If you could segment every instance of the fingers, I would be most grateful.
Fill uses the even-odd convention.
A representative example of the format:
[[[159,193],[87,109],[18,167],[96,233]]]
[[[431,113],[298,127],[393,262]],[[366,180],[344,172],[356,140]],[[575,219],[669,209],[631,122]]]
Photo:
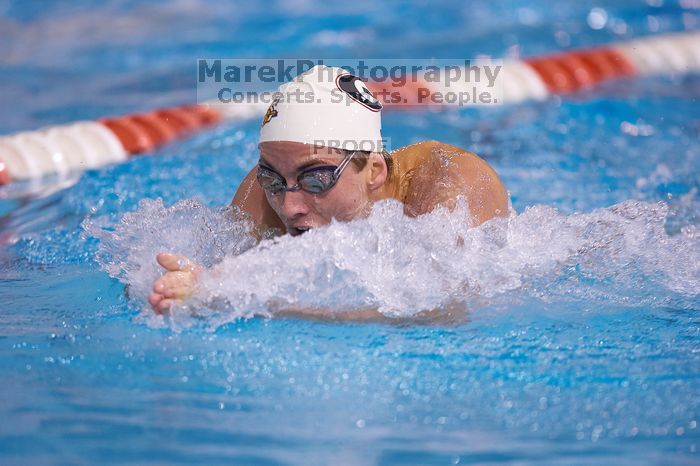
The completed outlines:
[[[183,256],[169,253],[161,253],[156,256],[157,261],[162,267],[168,271],[172,272],[177,271],[181,271],[194,270],[195,268],[193,264],[189,260],[189,259]]]
[[[156,310],[156,308],[160,301],[164,298],[162,294],[156,293],[154,292],[149,295],[148,300],[149,303],[154,310]]]
[[[190,295],[194,290],[194,278],[191,272],[175,271],[177,272],[169,272],[156,281],[153,290],[155,293],[163,295],[166,298],[172,298],[183,299]]]
[[[149,296],[148,301],[152,308],[155,312],[157,314],[163,314],[164,312],[161,308],[161,304],[164,300],[164,296],[158,293],[151,293]]]
[[[169,311],[171,307],[177,303],[181,302],[180,300],[172,299],[162,299],[158,304],[156,308],[156,312],[160,314],[163,314]]]
[[[166,298],[162,295],[157,293],[151,293],[148,300],[150,305],[157,314],[164,314],[168,312],[171,308],[171,307],[177,303],[181,303],[182,301],[178,299],[172,299]]]

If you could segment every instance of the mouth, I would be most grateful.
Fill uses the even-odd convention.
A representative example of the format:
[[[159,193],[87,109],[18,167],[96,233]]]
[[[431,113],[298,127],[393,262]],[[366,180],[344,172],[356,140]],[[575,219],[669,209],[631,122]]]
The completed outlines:
[[[305,226],[294,227],[290,226],[287,231],[293,236],[298,236],[306,232],[311,229],[311,227]]]

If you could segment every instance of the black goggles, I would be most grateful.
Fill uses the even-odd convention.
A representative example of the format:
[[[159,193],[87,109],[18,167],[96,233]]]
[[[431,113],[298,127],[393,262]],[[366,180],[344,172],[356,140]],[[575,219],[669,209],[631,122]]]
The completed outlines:
[[[271,168],[259,162],[256,175],[257,181],[263,189],[274,195],[280,194],[284,192],[292,192],[300,190],[313,194],[319,194],[328,191],[335,185],[343,171],[357,152],[354,151],[347,154],[338,166],[319,166],[310,168],[303,171],[298,174],[296,183],[292,186],[288,187],[285,179]]]

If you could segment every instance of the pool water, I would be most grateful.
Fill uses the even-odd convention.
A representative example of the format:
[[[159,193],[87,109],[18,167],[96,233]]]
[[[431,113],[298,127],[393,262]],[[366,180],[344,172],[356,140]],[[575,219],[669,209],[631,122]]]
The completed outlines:
[[[446,211],[409,221],[392,202],[378,205],[370,218],[253,246],[243,226],[222,209],[256,159],[258,121],[224,125],[121,164],[75,176],[75,183],[20,184],[0,189],[0,464],[188,464],[337,465],[452,464],[696,464],[700,453],[699,185],[700,77],[676,75],[614,82],[576,95],[513,106],[385,113],[383,129],[394,147],[432,138],[472,150],[492,164],[508,188],[517,215],[470,230]],[[125,1],[56,3],[0,2],[0,133],[195,101],[195,60],[202,57],[363,56],[395,58],[536,55],[568,47],[580,47],[699,27],[700,12],[693,2],[624,1],[608,7],[595,2],[469,3],[357,2],[340,6],[312,1],[275,2],[272,6],[192,1]],[[169,319],[156,318],[143,303],[158,269],[152,259],[159,250],[173,250],[225,268],[225,280],[208,280],[203,293]],[[336,323],[274,318],[273,300],[326,307],[339,313],[353,306],[374,305],[389,317],[383,323]],[[429,325],[410,321],[421,307],[445,308],[454,301],[470,310],[461,321]]]

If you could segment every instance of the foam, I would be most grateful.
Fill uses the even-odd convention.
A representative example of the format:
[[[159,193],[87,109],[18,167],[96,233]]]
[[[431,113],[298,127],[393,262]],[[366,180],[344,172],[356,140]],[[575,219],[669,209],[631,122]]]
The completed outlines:
[[[467,227],[468,207],[461,201],[452,213],[443,208],[417,218],[406,217],[397,201],[377,202],[368,218],[346,223],[335,222],[295,237],[287,235],[255,243],[250,223],[230,209],[209,209],[190,199],[166,209],[160,201],[143,201],[137,211],[128,214],[113,228],[88,224],[85,229],[101,240],[97,259],[105,270],[129,286],[131,295],[151,323],[159,322],[145,302],[152,285],[161,273],[153,257],[161,250],[183,254],[210,268],[201,276],[199,291],[171,313],[168,322],[174,329],[204,323],[211,328],[256,315],[272,317],[280,310],[311,308],[336,313],[372,307],[389,318],[410,318],[424,310],[443,309],[457,301],[470,310],[494,302],[510,302],[533,298],[544,300],[585,300],[600,304],[694,307],[700,283],[700,247],[697,227],[686,226],[672,236],[663,228],[668,211],[667,205],[628,201],[588,213],[566,215],[541,204],[509,217],[492,220],[476,228]]]
[[[88,218],[81,224],[86,234],[101,240],[95,256],[96,260],[107,273],[127,285],[130,298],[139,306],[145,308],[154,282],[163,270],[155,261],[155,255],[162,251],[176,251],[209,268],[227,255],[235,255],[255,245],[256,241],[251,233],[252,225],[233,208],[213,209],[207,208],[195,199],[181,201],[166,209],[161,199],[153,200],[147,199],[141,201],[137,210],[126,214],[115,225],[108,217]]]

